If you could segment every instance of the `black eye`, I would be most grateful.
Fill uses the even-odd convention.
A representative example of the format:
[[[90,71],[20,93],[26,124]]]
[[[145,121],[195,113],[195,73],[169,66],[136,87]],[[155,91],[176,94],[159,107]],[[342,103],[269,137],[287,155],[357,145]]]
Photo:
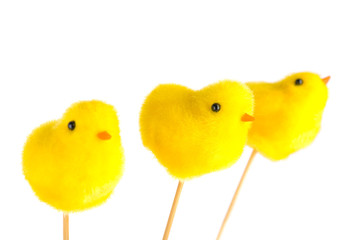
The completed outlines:
[[[76,126],[75,121],[70,121],[68,124],[68,126],[69,130],[73,131],[74,130]]]
[[[303,80],[301,79],[296,79],[295,81],[295,85],[302,85],[303,84]]]
[[[211,107],[212,111],[217,112],[219,112],[221,108],[220,104],[218,103],[214,103]]]

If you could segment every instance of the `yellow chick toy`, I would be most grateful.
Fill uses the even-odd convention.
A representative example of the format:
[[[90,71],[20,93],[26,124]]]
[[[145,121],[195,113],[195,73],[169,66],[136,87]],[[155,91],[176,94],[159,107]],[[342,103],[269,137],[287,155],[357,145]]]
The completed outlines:
[[[181,191],[185,180],[229,167],[236,162],[242,153],[247,137],[248,131],[253,120],[253,94],[246,85],[233,81],[226,80],[208,86],[197,91],[175,84],[163,84],[154,89],[147,97],[142,107],[140,115],[140,128],[143,144],[152,151],[159,161],[173,177],[180,179],[163,238],[163,240],[168,239]]]
[[[272,83],[259,82],[257,83],[246,83],[254,93],[255,101],[255,119],[249,132],[247,144],[266,157],[274,161],[286,158],[291,154],[307,146],[314,140],[320,129],[322,115],[328,96],[328,90],[326,85],[331,77],[321,78],[317,74],[306,72],[293,74],[278,82]]]
[[[253,96],[249,88],[243,84],[233,81],[226,80],[207,86],[201,90],[195,91],[180,85],[170,84],[160,85],[150,93],[143,104],[140,116],[140,127],[143,143],[147,147],[154,153],[158,160],[168,171],[173,177],[183,180],[226,168],[235,163],[240,156],[246,143],[247,133],[253,119]]]
[[[249,131],[247,144],[254,149],[245,168],[219,231],[217,238],[219,240],[233,208],[237,197],[248,170],[257,152],[274,161],[280,160],[287,157],[291,154],[309,145],[314,140],[320,129],[322,115],[328,96],[328,90],[326,85],[331,77],[321,78],[317,74],[306,72],[302,72],[291,75],[280,81],[275,83],[257,82],[247,84],[253,92],[255,98],[254,121]]]
[[[25,177],[40,200],[64,212],[73,212],[87,209],[103,203],[112,193],[122,174],[124,161],[123,151],[121,146],[119,124],[116,112],[113,106],[94,100],[92,101],[84,101],[73,104],[65,113],[61,119],[43,124],[32,132],[25,145],[23,153],[23,170]]]

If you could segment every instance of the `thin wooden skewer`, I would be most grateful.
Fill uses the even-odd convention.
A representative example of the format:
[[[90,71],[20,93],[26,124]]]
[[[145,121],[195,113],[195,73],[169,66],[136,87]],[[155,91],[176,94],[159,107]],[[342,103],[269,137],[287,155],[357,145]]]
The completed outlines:
[[[69,240],[69,217],[68,213],[63,213],[63,239],[65,240]]]
[[[239,183],[233,197],[227,212],[225,217],[223,221],[217,237],[217,240],[219,240],[223,231],[227,221],[234,206],[239,192],[244,180],[250,166],[257,152],[254,148],[253,150],[246,166]]]
[[[177,207],[180,196],[184,183],[183,181],[179,181],[176,193],[174,199],[172,207],[168,220],[166,228],[163,236],[163,240],[167,240],[169,236],[171,227],[172,225],[175,214]]]

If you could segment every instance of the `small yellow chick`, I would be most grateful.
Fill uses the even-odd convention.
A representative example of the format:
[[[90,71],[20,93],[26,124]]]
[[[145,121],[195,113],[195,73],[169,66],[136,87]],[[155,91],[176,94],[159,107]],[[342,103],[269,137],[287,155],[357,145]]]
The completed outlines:
[[[43,124],[32,132],[24,146],[23,157],[23,174],[40,200],[63,212],[71,212],[83,210],[99,205],[105,201],[113,191],[123,172],[124,158],[121,144],[118,118],[114,107],[99,101],[94,100],[75,103],[67,110],[61,119]]]
[[[184,180],[229,167],[236,162],[242,153],[253,116],[253,94],[246,85],[234,81],[224,80],[197,91],[175,84],[163,84],[154,89],[147,97],[142,107],[140,118],[140,128],[143,144],[152,151],[159,161],[168,171],[171,175],[180,180]]]
[[[254,116],[256,120],[253,123],[248,136],[248,145],[266,157],[274,161],[283,159],[287,157],[291,154],[307,146],[314,140],[320,129],[322,115],[328,96],[328,90],[326,85],[331,77],[321,78],[317,74],[306,72],[302,72],[291,75],[280,81],[275,83],[253,82],[247,84],[254,93],[255,101],[255,111]]]

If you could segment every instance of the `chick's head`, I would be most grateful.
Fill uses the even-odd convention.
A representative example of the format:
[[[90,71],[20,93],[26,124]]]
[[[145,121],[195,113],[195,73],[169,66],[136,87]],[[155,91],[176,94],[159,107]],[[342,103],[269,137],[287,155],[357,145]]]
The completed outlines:
[[[291,75],[280,81],[278,85],[282,90],[285,95],[284,97],[288,103],[292,104],[294,108],[299,108],[310,113],[316,113],[320,111],[322,112],[325,106],[328,96],[328,89],[326,85],[330,78],[330,77],[321,78],[318,74],[307,72],[299,72]],[[293,112],[299,112],[303,114],[304,112],[294,110]]]
[[[253,94],[244,84],[232,81],[226,80],[208,86],[200,90],[196,91],[174,84],[159,85],[147,98],[141,110],[140,123],[143,144],[153,152],[161,164],[166,167],[169,173],[179,179],[188,179],[228,167],[234,163],[240,156],[244,147],[253,112]]]
[[[73,144],[85,146],[87,145],[83,143],[89,144],[87,146],[96,147],[105,147],[110,145],[112,139],[119,140],[120,136],[119,123],[115,110],[112,106],[99,101],[94,100],[92,101],[86,101],[75,103],[68,109],[57,123],[54,130],[58,137],[63,139],[71,147]],[[83,144],[77,144],[81,142]]]

